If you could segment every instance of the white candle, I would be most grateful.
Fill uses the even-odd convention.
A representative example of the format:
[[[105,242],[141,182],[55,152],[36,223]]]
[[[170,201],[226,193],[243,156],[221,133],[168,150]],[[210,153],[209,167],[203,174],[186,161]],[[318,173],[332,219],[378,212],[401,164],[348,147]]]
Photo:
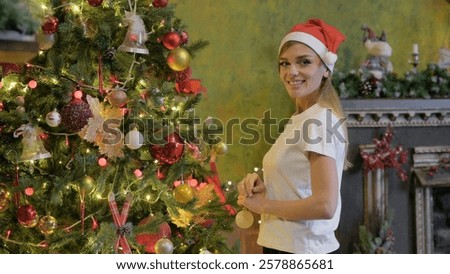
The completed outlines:
[[[419,54],[418,44],[416,43],[414,44],[413,45],[413,54]]]

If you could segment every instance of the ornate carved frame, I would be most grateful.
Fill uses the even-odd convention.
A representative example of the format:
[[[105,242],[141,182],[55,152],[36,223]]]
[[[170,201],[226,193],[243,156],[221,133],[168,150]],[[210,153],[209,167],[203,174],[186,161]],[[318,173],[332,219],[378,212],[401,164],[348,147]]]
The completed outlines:
[[[432,187],[450,187],[450,173],[446,172],[443,174],[437,174],[433,176],[429,176],[427,171],[429,167],[438,165],[441,159],[450,157],[450,146],[429,146],[427,147],[417,147],[414,149],[413,162],[413,177],[415,188],[415,205],[416,237],[416,253],[421,254],[429,254],[434,253],[433,230],[433,204]]]

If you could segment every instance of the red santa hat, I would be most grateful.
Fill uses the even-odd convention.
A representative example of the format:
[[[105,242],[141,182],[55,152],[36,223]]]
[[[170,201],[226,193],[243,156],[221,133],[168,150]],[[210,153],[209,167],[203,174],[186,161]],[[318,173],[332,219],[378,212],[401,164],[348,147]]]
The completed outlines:
[[[320,19],[309,19],[307,22],[298,24],[292,27],[289,33],[281,41],[278,54],[280,54],[281,49],[284,44],[289,41],[297,41],[305,44],[315,51],[331,72],[333,71],[337,58],[337,50],[340,44],[345,40],[345,36],[338,30],[334,27],[325,23],[325,22]]]

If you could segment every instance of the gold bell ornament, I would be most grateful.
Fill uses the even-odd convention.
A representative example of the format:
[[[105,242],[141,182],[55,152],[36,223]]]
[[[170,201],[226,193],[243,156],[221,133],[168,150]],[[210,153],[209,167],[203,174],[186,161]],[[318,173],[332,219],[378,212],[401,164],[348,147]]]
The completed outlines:
[[[23,148],[22,154],[19,159],[20,162],[26,161],[30,161],[43,159],[51,157],[51,155],[45,148],[41,139],[39,135],[43,132],[38,126],[34,126],[34,127],[30,124],[24,124],[14,132],[14,137],[17,138],[22,135],[23,136],[22,143],[22,150]]]
[[[147,33],[145,28],[145,24],[140,16],[136,14],[136,3],[133,11],[125,11],[125,17],[123,21],[124,26],[128,26],[125,38],[123,42],[119,47],[118,50],[127,52],[143,54],[149,54],[149,50],[145,47],[145,43],[147,40]]]

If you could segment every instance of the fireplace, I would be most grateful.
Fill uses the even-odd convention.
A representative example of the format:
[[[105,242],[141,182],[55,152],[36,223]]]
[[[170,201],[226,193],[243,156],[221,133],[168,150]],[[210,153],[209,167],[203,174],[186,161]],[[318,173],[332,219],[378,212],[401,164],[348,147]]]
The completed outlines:
[[[445,159],[450,159],[450,146],[428,146],[414,148],[413,165],[415,200],[416,241],[416,253],[421,254],[426,254],[441,253],[450,254],[450,169],[448,169],[449,161],[445,166],[441,166]],[[439,167],[435,172],[436,167]]]

